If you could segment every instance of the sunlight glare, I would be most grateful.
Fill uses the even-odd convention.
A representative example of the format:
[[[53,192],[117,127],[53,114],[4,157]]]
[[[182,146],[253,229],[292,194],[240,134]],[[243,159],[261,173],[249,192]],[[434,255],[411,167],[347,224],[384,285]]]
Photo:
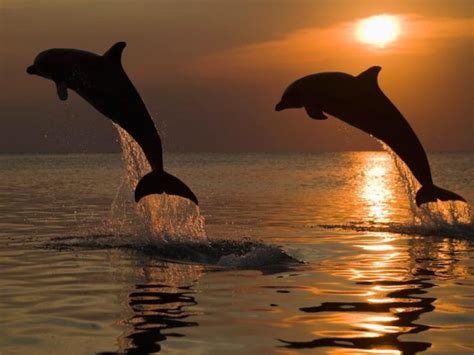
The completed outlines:
[[[374,45],[382,49],[388,43],[396,40],[400,33],[400,27],[399,20],[396,16],[386,15],[377,15],[362,20],[357,23],[356,30],[356,38],[361,42]]]
[[[391,200],[393,197],[393,182],[391,172],[392,167],[389,155],[376,153],[365,156],[364,169],[364,180],[363,178],[360,194],[361,198],[363,199],[368,210],[367,220],[371,222],[382,223],[390,222],[390,216],[393,214]]]

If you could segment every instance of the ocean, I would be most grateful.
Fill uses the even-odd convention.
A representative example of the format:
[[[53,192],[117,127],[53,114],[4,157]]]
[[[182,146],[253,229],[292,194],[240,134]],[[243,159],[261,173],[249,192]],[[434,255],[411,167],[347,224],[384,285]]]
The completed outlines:
[[[386,151],[303,154],[165,154],[165,169],[189,185],[200,200],[199,208],[179,198],[151,196],[136,206],[130,187],[146,170],[123,139],[125,159],[119,154],[49,155],[0,155],[0,354],[143,354],[159,352],[193,354],[291,354],[300,353],[354,354],[473,353],[474,300],[473,256],[474,226],[470,219],[470,206],[463,203],[439,203],[420,209],[413,205],[413,179]],[[429,156],[435,183],[474,201],[474,153],[434,153]]]

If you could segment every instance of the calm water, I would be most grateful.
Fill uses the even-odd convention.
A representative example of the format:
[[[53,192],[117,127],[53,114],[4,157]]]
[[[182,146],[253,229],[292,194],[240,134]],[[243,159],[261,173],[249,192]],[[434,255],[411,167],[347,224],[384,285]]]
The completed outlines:
[[[158,352],[195,354],[344,353],[472,353],[474,325],[473,224],[453,226],[436,223],[424,226],[416,226],[402,179],[388,154],[383,151],[308,155],[243,155],[167,154],[166,168],[189,184],[198,196],[208,238],[233,241],[237,255],[243,238],[264,241],[269,247],[256,247],[242,256],[233,255],[191,263],[181,254],[177,263],[153,254],[153,236],[144,236],[144,222],[137,217],[125,179],[120,155],[0,156],[0,354],[41,354],[146,353]],[[430,158],[436,183],[460,194],[474,202],[474,153],[464,154],[432,154]],[[281,264],[277,249],[271,245],[280,245],[285,253],[304,262],[267,267],[271,264]],[[167,247],[155,241],[161,251]]]

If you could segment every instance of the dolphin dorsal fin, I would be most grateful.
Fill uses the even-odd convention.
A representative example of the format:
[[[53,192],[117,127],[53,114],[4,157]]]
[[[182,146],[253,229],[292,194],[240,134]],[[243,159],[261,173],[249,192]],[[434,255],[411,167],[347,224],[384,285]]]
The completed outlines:
[[[121,56],[123,51],[126,46],[126,42],[117,42],[108,50],[104,53],[103,57],[111,61],[116,63],[121,64]]]
[[[377,87],[378,85],[377,78],[378,80],[378,75],[382,68],[379,66],[372,66],[357,76],[358,79],[364,82],[368,85]]]

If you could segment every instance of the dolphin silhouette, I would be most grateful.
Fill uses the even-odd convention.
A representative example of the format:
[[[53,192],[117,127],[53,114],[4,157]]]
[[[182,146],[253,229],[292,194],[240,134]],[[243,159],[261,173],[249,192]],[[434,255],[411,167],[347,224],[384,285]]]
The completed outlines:
[[[357,76],[353,76],[342,72],[333,72],[319,73],[303,77],[290,84],[284,92],[280,102],[275,107],[276,111],[292,108],[305,108],[306,112],[311,118],[319,120],[327,119],[326,113],[336,117],[384,142],[402,159],[422,186],[416,194],[416,206],[429,202],[434,202],[438,199],[443,201],[454,200],[466,201],[463,197],[453,192],[438,187],[433,184],[430,168],[426,154],[418,138],[407,121],[395,106],[381,90],[377,81],[381,67],[373,66]]]
[[[126,42],[117,42],[103,55],[75,49],[57,48],[47,50],[38,54],[33,64],[27,68],[27,73],[40,76],[55,82],[58,96],[62,100],[69,98],[67,89],[71,89],[88,102],[96,109],[129,133],[139,145],[143,151],[153,171],[146,175],[140,180],[135,189],[135,202],[148,195],[165,193],[185,197],[198,204],[198,200],[190,188],[176,177],[164,171],[161,140],[150,115],[138,92],[128,77],[122,66],[121,61],[122,52],[126,46]]]

